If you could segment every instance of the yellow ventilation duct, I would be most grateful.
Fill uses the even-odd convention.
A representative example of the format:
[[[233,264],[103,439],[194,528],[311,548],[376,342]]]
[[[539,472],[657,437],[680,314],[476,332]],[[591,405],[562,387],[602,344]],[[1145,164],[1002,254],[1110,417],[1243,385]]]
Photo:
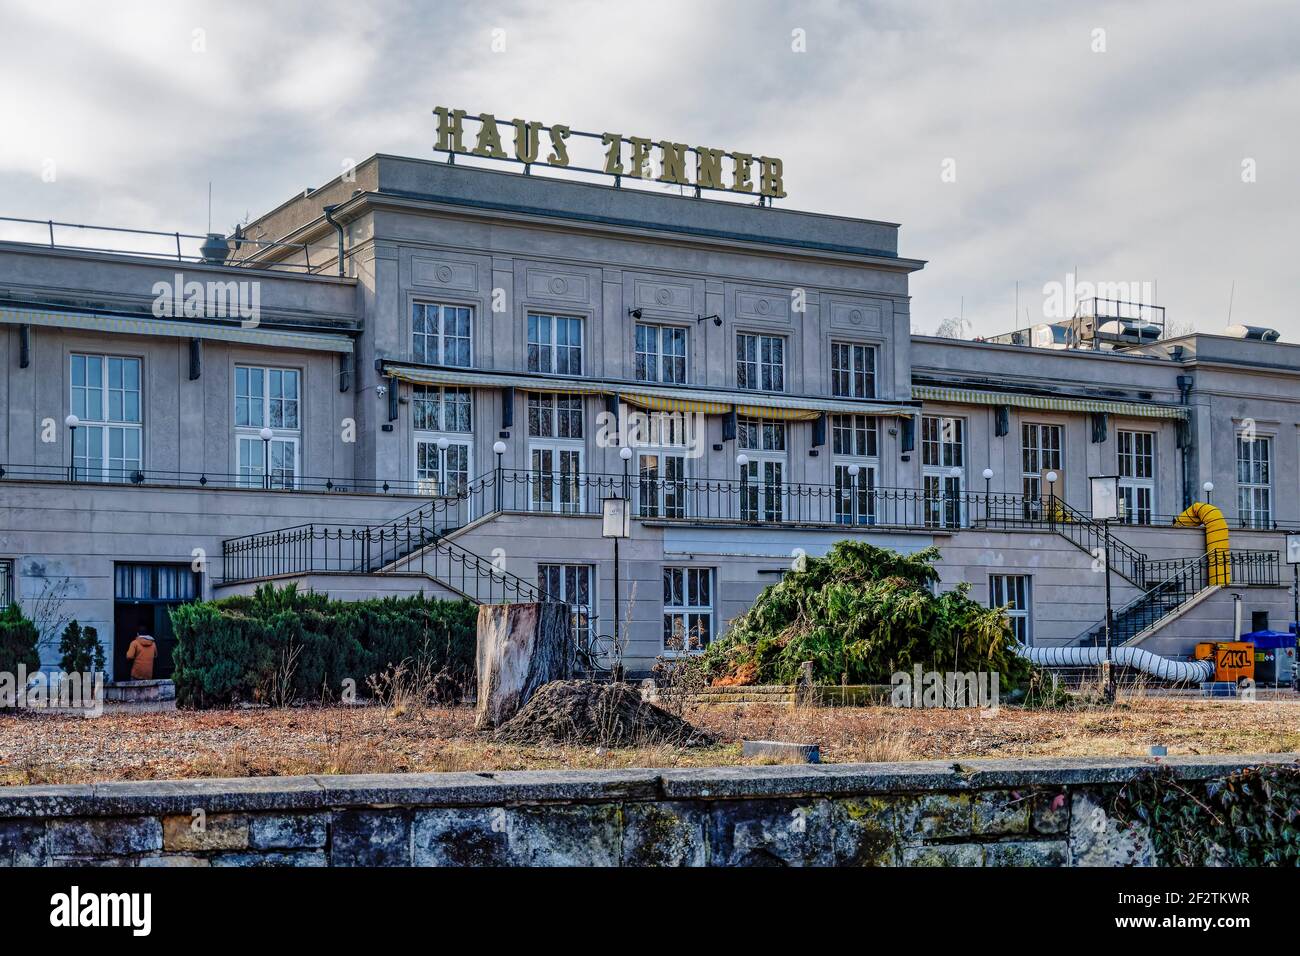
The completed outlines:
[[[1209,566],[1209,584],[1214,585],[1231,585],[1229,534],[1228,524],[1219,508],[1207,503],[1198,502],[1193,504],[1175,519],[1175,524],[1184,527],[1204,527]]]

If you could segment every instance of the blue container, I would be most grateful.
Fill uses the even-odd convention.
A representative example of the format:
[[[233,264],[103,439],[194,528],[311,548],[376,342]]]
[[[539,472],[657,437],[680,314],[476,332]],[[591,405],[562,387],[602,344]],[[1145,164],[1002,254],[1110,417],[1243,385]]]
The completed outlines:
[[[1282,632],[1270,630],[1262,630],[1243,634],[1240,640],[1251,642],[1260,650],[1294,647],[1297,645],[1297,634],[1290,632]]]

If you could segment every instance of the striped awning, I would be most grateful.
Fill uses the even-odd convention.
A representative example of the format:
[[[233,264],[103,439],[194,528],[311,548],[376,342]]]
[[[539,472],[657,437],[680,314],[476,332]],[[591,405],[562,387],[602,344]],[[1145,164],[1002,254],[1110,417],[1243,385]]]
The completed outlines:
[[[349,353],[353,351],[353,341],[348,335],[255,327],[250,328],[213,321],[175,320],[164,318],[138,317],[56,310],[5,308],[0,310],[0,323],[7,324],[81,329],[104,332],[227,341],[317,351]]]
[[[869,401],[758,393],[741,395],[733,391],[668,386],[552,376],[487,372],[469,369],[438,368],[395,362],[384,362],[382,373],[410,383],[462,387],[511,388],[528,391],[615,395],[624,403],[648,410],[723,414],[733,411],[745,416],[795,421],[816,419],[822,413],[909,417],[914,416],[918,410],[912,406]]]
[[[1011,392],[998,392],[913,384],[912,395],[915,400],[980,405],[1007,406],[1045,410],[1106,413],[1121,416],[1175,420],[1188,418],[1188,409],[1183,406],[1152,403],[1118,401],[1077,397],[1031,395]]]

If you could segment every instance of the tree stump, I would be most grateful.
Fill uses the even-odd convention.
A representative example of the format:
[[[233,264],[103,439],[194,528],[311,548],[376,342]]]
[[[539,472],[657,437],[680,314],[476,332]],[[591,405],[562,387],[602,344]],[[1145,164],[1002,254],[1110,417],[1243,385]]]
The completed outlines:
[[[480,606],[477,626],[477,661],[478,693],[475,727],[480,730],[498,727],[515,715],[540,687],[553,681],[567,679],[572,669],[574,650],[568,605],[558,603],[518,603]]]

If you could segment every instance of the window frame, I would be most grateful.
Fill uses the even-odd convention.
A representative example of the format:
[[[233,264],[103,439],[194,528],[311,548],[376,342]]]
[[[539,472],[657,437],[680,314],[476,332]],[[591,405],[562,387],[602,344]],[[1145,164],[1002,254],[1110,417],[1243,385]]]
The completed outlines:
[[[423,364],[455,368],[475,368],[474,332],[476,321],[475,307],[467,303],[448,302],[422,298],[412,298],[410,305],[410,347],[412,359]],[[467,335],[447,334],[447,310],[464,310],[468,324]],[[449,338],[457,342],[464,339],[468,350],[468,360],[463,363],[447,360],[447,347]],[[437,309],[437,333],[428,331],[429,308]],[[416,315],[417,309],[423,309],[425,331],[417,331]],[[436,338],[437,352],[435,358],[429,355],[429,341]],[[423,350],[417,350],[416,342],[423,338]],[[459,319],[460,315],[454,314],[452,319]]]
[[[657,384],[686,385],[690,380],[690,331],[688,327],[662,322],[636,321],[633,330],[633,372],[635,381]],[[664,347],[664,332],[681,333],[681,355],[667,354]],[[643,350],[640,333],[643,329],[654,333],[654,352]],[[680,361],[681,365],[680,377],[667,378],[664,374],[669,362]],[[651,356],[653,356],[654,376],[650,378]]]
[[[1059,423],[1036,421],[1022,421],[1020,448],[1023,508],[1026,519],[1036,519],[1042,517],[1042,474],[1047,471],[1057,471],[1059,475],[1064,471],[1065,449],[1065,426]],[[1049,433],[1056,434],[1056,448],[1048,447],[1043,440],[1043,436]],[[1031,454],[1039,465],[1036,471],[1029,468],[1029,461]],[[1032,433],[1035,437],[1033,445],[1029,444],[1028,437]],[[1056,464],[1048,463],[1054,457]]]
[[[9,558],[0,558],[0,609],[7,608],[15,600],[16,586],[16,564],[14,560]]]
[[[1126,524],[1150,524],[1156,512],[1156,486],[1155,473],[1158,456],[1158,437],[1155,431],[1133,429],[1116,429],[1116,472],[1119,476],[1120,499],[1124,510],[1121,521]],[[1148,473],[1144,475],[1137,474],[1143,461],[1147,464]],[[1141,451],[1137,446],[1143,442],[1149,444],[1149,451]],[[1146,504],[1141,503],[1145,492]],[[1135,473],[1125,475],[1126,469]],[[1130,507],[1130,498],[1134,503]]]
[[[579,647],[592,647],[591,638],[599,632],[599,606],[596,592],[598,581],[597,565],[580,562],[567,562],[546,561],[537,563],[538,589],[549,595],[558,597],[573,608],[571,612],[572,633]],[[565,601],[565,596],[569,591],[568,584],[574,584],[573,593],[578,594],[577,582],[574,573],[579,570],[586,573],[587,603]],[[544,582],[544,577],[549,570],[559,571],[561,595],[554,595],[548,584]],[[581,609],[585,608],[585,616]]]
[[[966,417],[939,413],[921,416],[920,445],[923,514],[925,527],[959,527],[965,524],[965,503],[963,495],[966,485],[968,423]],[[957,436],[954,441],[944,437],[948,421],[953,424]],[[938,462],[926,460],[932,449],[937,453]],[[931,423],[937,423],[934,427],[935,438],[930,436]],[[954,495],[958,498],[956,508],[951,505]],[[951,472],[954,467],[961,470],[955,477]]]
[[[789,348],[789,335],[767,331],[749,331],[737,330],[735,334],[735,362],[736,388],[748,391],[771,392],[785,392],[787,388],[787,359]],[[763,340],[781,343],[781,359],[779,364],[763,361]],[[776,386],[764,385],[764,370],[780,369],[780,384]],[[746,339],[754,340],[754,359],[750,360],[743,344]],[[749,384],[750,378],[747,368],[753,366],[754,377],[758,384]],[[747,369],[742,373],[742,366]]]
[[[232,420],[233,425],[236,481],[239,487],[266,487],[268,469],[271,473],[270,488],[283,490],[297,489],[301,476],[301,453],[303,424],[305,371],[299,367],[263,365],[235,361],[231,378],[233,397]],[[241,371],[246,373],[257,372],[261,374],[261,395],[256,400],[261,403],[261,423],[239,424],[240,391],[239,381]],[[291,374],[296,385],[296,396],[292,400],[295,411],[296,426],[272,425],[272,401],[289,402],[282,394],[277,400],[271,396],[273,373],[280,373],[282,392],[285,374]],[[287,448],[292,449],[292,464],[291,481],[282,467],[275,467],[275,455]],[[252,442],[261,443],[260,462],[252,460],[245,462],[244,451],[246,447],[257,447]],[[272,437],[269,442],[261,438],[260,432],[263,427],[271,429]],[[251,403],[255,398],[250,390],[244,394]]]
[[[716,568],[710,566],[682,565],[664,565],[663,570],[663,630],[661,636],[662,654],[666,657],[688,656],[701,653],[717,638],[717,581]],[[680,618],[683,622],[688,622],[693,617],[707,620],[708,633],[704,641],[693,648],[689,636],[691,624],[684,623],[682,630],[683,638],[681,647],[670,647],[669,634],[676,633],[676,626],[669,622]],[[689,604],[691,588],[690,583],[692,573],[696,576],[696,593],[698,597],[700,574],[707,582],[708,604]],[[669,580],[672,574],[681,574],[681,587],[678,593]],[[670,603],[668,597],[681,593],[682,603]]]
[[[1034,637],[1033,604],[1033,575],[1010,573],[989,573],[989,608],[996,608],[1011,604],[1006,613],[1012,624],[1013,635],[1025,646],[1032,646]],[[1008,596],[1008,585],[1012,586],[1011,594],[1012,600],[997,601],[998,596]],[[1019,594],[1023,594],[1025,606],[1021,609],[1018,605]],[[1020,627],[1016,626],[1018,621],[1024,624]]]
[[[72,438],[72,466],[75,479],[105,483],[130,482],[133,473],[143,471],[145,459],[144,436],[144,362],[142,356],[72,351],[68,355],[68,410],[80,420]],[[135,389],[112,388],[113,362],[121,363],[119,374],[125,382],[125,369],[135,367]],[[113,418],[113,392],[120,393],[124,417]],[[135,419],[125,417],[128,398],[133,393],[135,398]],[[99,385],[89,385],[91,361],[98,367]],[[98,405],[93,418],[90,414],[89,401],[91,391],[98,393]],[[77,360],[82,362],[83,385],[77,385],[75,380]],[[112,444],[115,436],[120,439],[122,454],[112,457]],[[127,456],[127,446],[133,438],[136,455]],[[79,415],[76,397],[78,388],[82,391]],[[96,455],[91,454],[92,435],[98,450]]]
[[[879,473],[879,418],[875,416],[854,413],[850,414],[834,414],[830,416],[832,464],[834,492],[834,519],[837,524],[858,525],[874,525],[877,521],[876,497],[875,490]],[[841,450],[840,435],[847,433],[850,451]],[[855,464],[860,468],[856,483],[847,470]],[[843,420],[850,420],[847,426],[840,425]]]
[[[587,374],[587,323],[585,315],[529,309],[526,313],[525,350],[526,370],[533,373],[579,377]],[[560,346],[558,334],[560,319],[577,325],[579,341],[576,347],[571,344]],[[567,371],[559,371],[560,352],[562,348],[569,351],[571,359],[572,350],[576,349],[579,369],[573,370],[571,361]],[[541,319],[549,320],[549,342],[534,341],[534,329],[541,330]],[[542,368],[543,349],[549,357],[549,368]]]
[[[1252,529],[1271,529],[1274,520],[1273,474],[1274,436],[1270,434],[1246,438],[1239,429],[1235,434],[1238,523],[1240,527]],[[1242,480],[1243,465],[1250,469],[1263,469],[1264,479]],[[1242,456],[1243,448],[1252,448],[1261,446],[1267,451],[1262,458],[1256,455]],[[1263,507],[1258,506],[1262,499]]]
[[[879,361],[879,347],[873,344],[832,339],[830,343],[831,351],[831,392],[834,397],[873,399],[877,397]],[[849,362],[848,368],[842,368],[839,364],[841,350],[847,350]],[[859,368],[859,354],[865,359],[869,355],[869,368]],[[842,375],[849,386],[846,391],[840,391],[839,384]],[[863,391],[860,395],[855,388],[860,375],[863,386]]]

